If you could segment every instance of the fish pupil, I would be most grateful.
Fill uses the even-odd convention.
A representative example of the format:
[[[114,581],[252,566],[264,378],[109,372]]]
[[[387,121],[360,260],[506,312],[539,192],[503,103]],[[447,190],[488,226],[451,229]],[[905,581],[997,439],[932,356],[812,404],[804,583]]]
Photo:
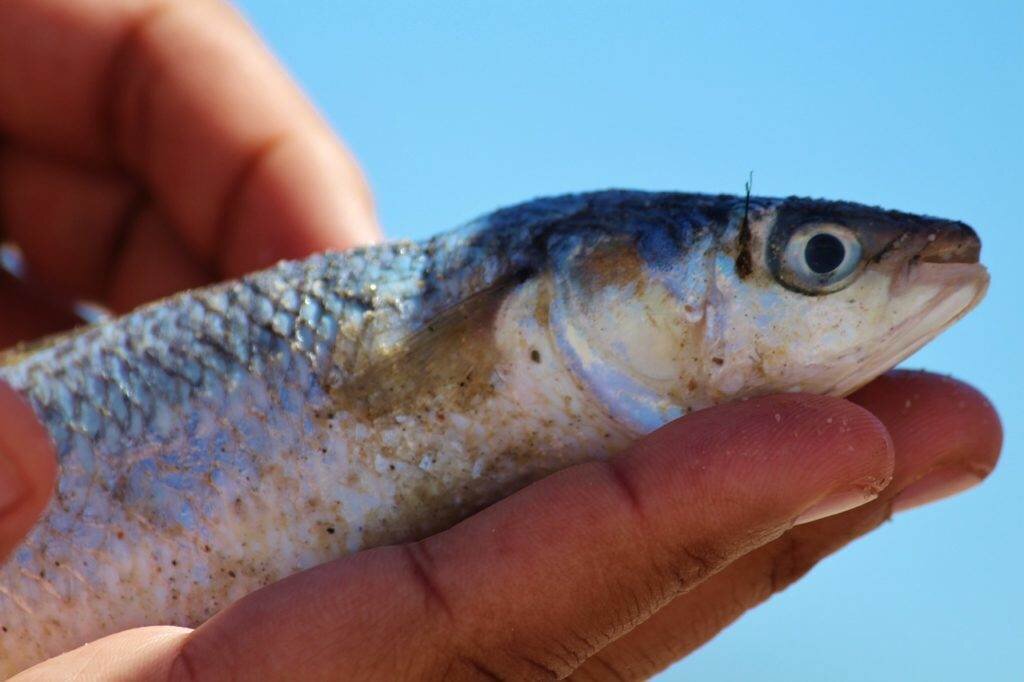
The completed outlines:
[[[842,241],[832,234],[822,233],[814,236],[807,242],[804,254],[807,265],[812,272],[819,274],[825,274],[830,273],[837,269],[845,259],[846,249]]]

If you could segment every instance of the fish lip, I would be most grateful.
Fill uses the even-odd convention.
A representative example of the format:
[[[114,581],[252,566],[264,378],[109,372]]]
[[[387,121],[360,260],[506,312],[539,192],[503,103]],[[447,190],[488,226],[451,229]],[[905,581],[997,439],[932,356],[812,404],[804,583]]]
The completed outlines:
[[[978,305],[987,293],[991,280],[988,270],[981,264],[976,262],[969,264],[961,264],[953,263],[943,267],[933,264],[934,274],[948,274],[949,268],[955,268],[964,272],[959,277],[955,277],[944,286],[922,306],[919,314],[904,320],[892,329],[888,338],[898,339],[914,324],[920,322],[923,317],[944,299],[959,289],[966,286],[975,286],[975,291],[970,301],[940,327],[923,331],[915,336],[908,342],[902,344],[892,353],[866,357],[827,390],[827,395],[842,396],[849,395],[912,355],[934,338],[961,319]],[[869,372],[863,380],[849,382],[865,364],[885,368],[877,373]]]

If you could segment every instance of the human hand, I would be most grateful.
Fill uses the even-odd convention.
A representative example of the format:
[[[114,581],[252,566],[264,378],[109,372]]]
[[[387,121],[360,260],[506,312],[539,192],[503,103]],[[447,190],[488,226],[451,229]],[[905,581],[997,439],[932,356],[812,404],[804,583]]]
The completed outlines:
[[[21,249],[28,268],[23,282],[0,271],[0,348],[74,325],[70,302],[86,298],[121,312],[159,296],[264,267],[279,259],[371,241],[379,237],[367,187],[352,158],[242,20],[227,5],[210,1],[166,2],[155,0],[6,0],[0,4],[0,242],[13,242]],[[9,447],[8,460],[0,462],[0,552],[6,554],[31,527],[49,499],[56,468],[52,456],[45,449]],[[25,410],[12,395],[0,393],[0,436],[10,444],[42,438],[19,414]]]
[[[992,406],[972,388],[950,379],[923,373],[894,371],[845,400],[801,395],[775,396],[707,409],[667,425],[610,462],[582,464],[539,481],[458,525],[421,542],[364,551],[296,575],[247,596],[196,629],[153,627],[119,633],[34,667],[17,680],[78,679],[337,679],[532,678],[631,679],[648,676],[691,652],[745,612],[801,577],[820,559],[881,524],[891,513],[946,496],[979,482],[996,464],[1002,433]]]
[[[241,18],[228,5],[215,1],[111,0],[7,0],[0,4],[0,239],[18,244],[28,264],[31,287],[0,279],[0,347],[70,325],[67,300],[88,298],[120,312],[172,292],[261,268],[283,258],[375,240],[378,235],[368,190],[355,162]]]
[[[993,467],[1000,443],[999,423],[987,402],[971,389],[938,377],[902,374],[880,380],[854,397],[882,421],[842,400],[786,396],[715,408],[672,424],[631,449],[615,465],[585,464],[541,482],[424,543],[366,551],[293,577],[241,600],[198,629],[146,628],[121,633],[35,667],[24,679],[79,677],[306,677],[471,675],[538,676],[547,670],[584,677],[645,675],[690,652],[743,612],[798,577],[820,558],[883,521],[898,494],[902,504],[953,491],[964,479],[911,486],[931,470],[972,472],[975,483]],[[145,0],[9,0],[0,7],[0,236],[20,245],[30,269],[28,283],[0,280],[0,346],[70,324],[63,301],[87,297],[121,311],[154,297],[267,265],[278,258],[371,240],[377,236],[366,188],[353,162],[232,10],[212,2],[158,3]],[[7,554],[29,529],[48,499],[56,467],[45,435],[22,402],[0,388],[0,553]],[[853,486],[855,503],[881,488],[876,501],[837,516],[789,528],[795,518],[832,491]]]

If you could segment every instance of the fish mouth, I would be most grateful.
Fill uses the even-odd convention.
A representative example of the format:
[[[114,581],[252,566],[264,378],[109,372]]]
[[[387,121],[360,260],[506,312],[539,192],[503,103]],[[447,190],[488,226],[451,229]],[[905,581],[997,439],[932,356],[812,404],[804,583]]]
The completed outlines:
[[[976,307],[985,296],[990,280],[987,269],[977,261],[966,258],[962,260],[920,261],[909,266],[914,271],[903,277],[895,278],[891,295],[897,296],[911,287],[938,286],[936,293],[919,305],[917,312],[893,327],[876,345],[882,350],[860,359],[848,373],[838,380],[827,390],[827,394],[841,397],[848,395],[895,366],[913,354]]]

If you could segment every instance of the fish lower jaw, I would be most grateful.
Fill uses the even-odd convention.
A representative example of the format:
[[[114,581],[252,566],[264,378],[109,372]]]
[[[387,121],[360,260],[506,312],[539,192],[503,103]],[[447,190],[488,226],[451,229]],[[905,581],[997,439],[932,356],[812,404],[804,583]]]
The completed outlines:
[[[905,320],[895,327],[888,336],[877,344],[881,350],[857,361],[849,373],[829,387],[825,393],[840,397],[848,395],[911,356],[946,329],[962,318],[980,303],[988,289],[989,277],[986,270],[980,265],[964,266],[965,277],[958,278],[946,284],[921,308],[920,313]],[[951,267],[946,264],[937,267]]]

